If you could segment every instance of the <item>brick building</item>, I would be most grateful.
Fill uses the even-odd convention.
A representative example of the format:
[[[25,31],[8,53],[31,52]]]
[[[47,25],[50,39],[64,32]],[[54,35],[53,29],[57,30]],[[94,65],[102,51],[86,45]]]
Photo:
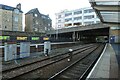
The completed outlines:
[[[40,32],[45,33],[45,31],[47,31],[51,29],[52,27],[52,21],[49,16],[50,15],[47,15],[41,14],[37,8],[33,9],[32,9],[25,14],[25,31],[30,32]]]
[[[8,6],[6,5],[0,4],[0,30],[14,31],[22,31],[22,14],[23,12],[21,10],[21,4],[19,4],[15,7]]]

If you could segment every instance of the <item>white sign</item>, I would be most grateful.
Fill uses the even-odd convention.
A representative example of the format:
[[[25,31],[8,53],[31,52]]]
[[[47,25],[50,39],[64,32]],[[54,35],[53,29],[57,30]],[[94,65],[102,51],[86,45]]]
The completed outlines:
[[[47,42],[44,42],[44,53],[46,53],[47,48],[49,53],[51,50],[51,43],[49,41],[45,41]]]
[[[30,43],[28,42],[21,42],[20,45],[20,58],[23,58],[31,56],[30,55]]]
[[[17,58],[17,45],[15,44],[9,44],[5,43],[4,54],[4,60],[7,61],[12,60]]]

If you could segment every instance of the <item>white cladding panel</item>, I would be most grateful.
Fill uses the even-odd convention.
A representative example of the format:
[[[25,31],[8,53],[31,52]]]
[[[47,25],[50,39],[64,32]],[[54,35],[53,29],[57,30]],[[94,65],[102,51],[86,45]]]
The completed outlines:
[[[44,53],[46,53],[46,50],[47,48],[49,53],[51,50],[51,44],[48,40],[47,42],[44,42]]]
[[[4,50],[5,48],[4,57],[5,55],[4,60],[7,61],[11,60],[16,59],[17,55],[17,45],[15,44],[9,44],[5,43],[5,47]]]
[[[20,58],[23,58],[31,56],[30,55],[30,42],[21,42],[20,45]]]

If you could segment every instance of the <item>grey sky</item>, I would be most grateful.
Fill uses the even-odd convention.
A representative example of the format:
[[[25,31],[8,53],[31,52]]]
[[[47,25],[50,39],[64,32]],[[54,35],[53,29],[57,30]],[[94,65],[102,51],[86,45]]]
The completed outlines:
[[[89,0],[0,0],[0,4],[3,4],[15,7],[17,5],[15,4],[21,3],[22,7],[22,12],[23,10],[24,14],[30,10],[30,9],[37,8],[39,9],[40,13],[47,14],[49,14],[51,19],[53,20],[53,26],[55,23],[55,13],[57,13],[61,11],[62,10],[66,9],[70,10],[86,7],[90,7]],[[24,23],[23,24],[24,26]]]

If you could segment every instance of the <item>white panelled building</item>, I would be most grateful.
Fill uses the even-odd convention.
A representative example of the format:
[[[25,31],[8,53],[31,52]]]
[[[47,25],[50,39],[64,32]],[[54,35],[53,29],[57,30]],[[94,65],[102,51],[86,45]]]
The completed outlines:
[[[93,24],[100,23],[100,21],[96,14],[92,8],[93,7],[89,7],[85,8],[82,8],[74,10],[69,11],[67,10],[62,11],[59,13],[54,14],[56,15],[56,28],[55,26],[56,29],[67,28],[79,26],[88,25]]]

